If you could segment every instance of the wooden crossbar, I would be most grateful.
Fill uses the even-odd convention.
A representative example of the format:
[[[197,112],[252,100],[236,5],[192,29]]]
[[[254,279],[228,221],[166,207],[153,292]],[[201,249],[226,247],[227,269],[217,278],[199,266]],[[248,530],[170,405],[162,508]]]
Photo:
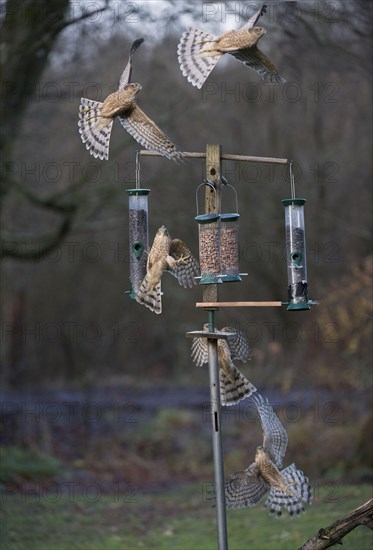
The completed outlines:
[[[222,154],[221,157],[222,160],[230,160],[246,162],[254,162],[276,164],[287,164],[292,161],[288,159],[281,158],[263,157],[242,155],[230,154]],[[184,158],[206,158],[206,153],[198,152],[183,152]],[[140,150],[139,152],[141,156],[148,156],[161,157],[162,155],[155,151],[144,150]]]

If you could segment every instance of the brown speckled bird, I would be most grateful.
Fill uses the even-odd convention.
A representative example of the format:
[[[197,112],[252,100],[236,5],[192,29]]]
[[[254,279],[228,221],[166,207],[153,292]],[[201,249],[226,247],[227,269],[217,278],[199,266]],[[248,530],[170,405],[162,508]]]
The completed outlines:
[[[162,311],[161,288],[161,279],[164,272],[167,271],[177,278],[180,285],[185,288],[193,286],[196,282],[195,278],[199,273],[199,264],[185,243],[179,239],[172,239],[166,227],[162,226],[157,232],[147,259],[147,272],[141,284],[136,297],[136,301],[159,315]]]
[[[250,351],[248,341],[242,332],[230,327],[223,327],[220,332],[228,332],[235,333],[237,336],[227,339],[218,339],[218,358],[219,366],[220,386],[221,404],[227,406],[234,405],[249,396],[256,391],[255,387],[240,371],[233,363],[233,359],[240,360],[246,362],[250,357]],[[193,361],[198,367],[208,362],[208,348],[207,339],[203,337],[193,338],[191,353]],[[210,327],[206,323],[202,329],[207,332]]]
[[[263,446],[259,446],[256,451],[255,460],[247,469],[233,474],[225,486],[226,508],[237,508],[255,506],[266,496],[265,506],[269,508],[271,514],[277,517],[282,515],[281,507],[285,507],[291,516],[304,512],[304,503],[310,504],[312,500],[312,489],[306,476],[292,464],[286,468],[280,471],[285,453],[288,439],[286,431],[267,400],[260,395],[252,397],[258,409],[263,432]]]
[[[132,72],[132,58],[134,53],[143,41],[142,38],[133,42],[130,52],[128,62],[121,76],[118,91],[111,94],[102,102],[81,98],[79,113],[79,131],[82,140],[88,150],[95,158],[104,159],[109,159],[109,146],[113,122],[118,117],[122,125],[133,138],[147,149],[156,151],[167,158],[178,161],[183,155],[156,124],[140,108],[136,103],[136,95],[143,88],[137,83],[130,83]]]
[[[254,26],[258,20],[266,11],[265,3],[249,20],[244,26],[239,29],[226,32],[219,37],[198,29],[191,28],[183,33],[178,46],[178,58],[182,73],[192,85],[200,89],[223,54],[228,53],[254,70],[266,81],[282,83],[286,81],[279,74],[277,70],[270,60],[257,46],[258,41],[267,31],[263,28]]]

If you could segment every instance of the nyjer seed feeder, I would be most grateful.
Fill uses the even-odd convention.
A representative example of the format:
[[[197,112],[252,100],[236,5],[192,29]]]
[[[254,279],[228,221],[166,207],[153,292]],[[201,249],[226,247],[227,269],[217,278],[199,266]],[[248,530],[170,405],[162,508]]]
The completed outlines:
[[[304,210],[305,199],[300,198],[282,199],[285,210],[286,259],[287,263],[288,289],[288,298],[289,302],[287,310],[309,310],[307,273]]]
[[[134,188],[136,189],[128,189],[127,193],[129,197],[129,240],[130,262],[130,297],[135,299],[140,285],[146,273],[147,253],[149,245],[148,232],[148,199],[149,189]]]

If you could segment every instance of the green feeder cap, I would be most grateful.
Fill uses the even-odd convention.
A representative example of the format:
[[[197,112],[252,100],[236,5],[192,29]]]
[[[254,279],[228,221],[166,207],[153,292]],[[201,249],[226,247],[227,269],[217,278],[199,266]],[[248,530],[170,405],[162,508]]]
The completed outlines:
[[[127,192],[129,196],[135,196],[148,195],[150,191],[150,189],[143,189],[137,188],[139,189],[128,189]]]
[[[284,206],[289,206],[294,205],[298,206],[303,205],[306,201],[306,199],[300,198],[296,198],[292,199],[285,199],[280,202],[282,202]]]
[[[238,220],[240,216],[238,213],[225,213],[220,216],[222,222],[233,222]]]
[[[196,216],[195,219],[199,224],[207,224],[215,222],[219,219],[220,215],[218,214],[204,214],[202,215]]]

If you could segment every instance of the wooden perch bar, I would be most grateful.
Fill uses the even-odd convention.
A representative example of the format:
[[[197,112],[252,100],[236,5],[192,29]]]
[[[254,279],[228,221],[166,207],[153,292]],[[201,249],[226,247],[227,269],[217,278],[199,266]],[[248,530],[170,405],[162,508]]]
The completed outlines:
[[[239,301],[237,302],[197,302],[196,305],[197,308],[208,308],[231,307],[281,307],[284,303],[280,301],[269,301],[265,302],[249,301]]]
[[[251,156],[241,155],[227,154],[223,154],[222,157],[223,160],[233,160],[247,162],[272,163],[270,164],[288,164],[290,161],[287,159],[280,158],[264,157]]]
[[[267,157],[249,156],[244,155],[226,154],[222,154],[221,157],[222,160],[229,160],[247,162],[254,162],[276,164],[287,164],[291,161],[288,159]],[[206,158],[206,153],[198,152],[183,152],[185,158]],[[162,155],[155,151],[144,150],[140,150],[139,152],[141,156],[148,156],[161,157]]]

